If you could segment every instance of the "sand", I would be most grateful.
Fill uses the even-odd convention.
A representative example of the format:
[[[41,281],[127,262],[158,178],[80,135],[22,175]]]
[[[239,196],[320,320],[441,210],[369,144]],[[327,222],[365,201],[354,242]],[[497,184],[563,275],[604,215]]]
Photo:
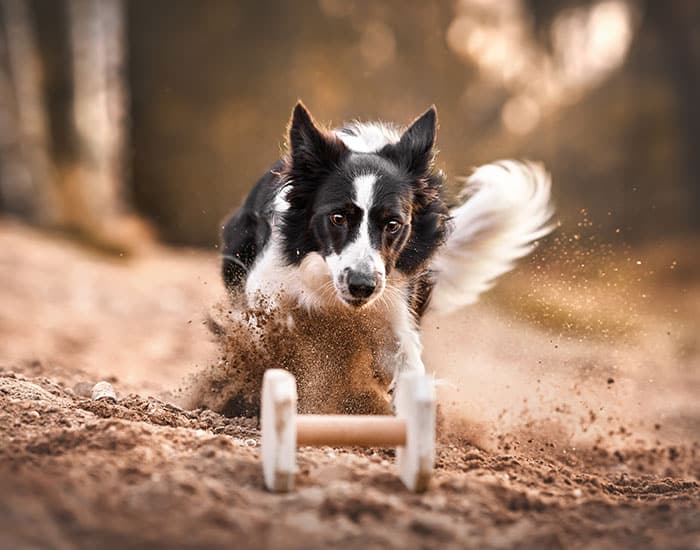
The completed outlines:
[[[439,379],[440,420],[436,472],[430,489],[425,495],[408,494],[395,475],[392,449],[299,449],[298,491],[284,496],[263,491],[254,391],[259,369],[236,371],[236,348],[243,354],[258,348],[232,344],[231,332],[213,336],[211,327],[226,302],[219,282],[216,254],[154,247],[131,259],[108,258],[5,221],[0,227],[0,548],[220,548],[420,547],[539,548],[700,547],[700,337],[695,320],[700,313],[700,287],[693,266],[684,266],[683,246],[635,251],[609,287],[587,271],[572,282],[570,268],[549,260],[543,275],[535,259],[505,281],[502,293],[448,319],[428,318],[425,323],[426,363]],[[359,375],[372,361],[359,356],[353,374],[342,372],[342,363],[300,346],[315,371],[305,379],[297,355],[275,350],[274,359],[298,367],[307,409],[367,412],[386,403],[379,380]],[[93,383],[107,379],[119,394],[118,403],[89,399]],[[184,397],[201,398],[208,389],[210,410],[182,408]],[[574,312],[563,329],[551,320],[562,312]],[[331,351],[344,340],[320,334]],[[644,274],[633,277],[637,256],[644,260]]]

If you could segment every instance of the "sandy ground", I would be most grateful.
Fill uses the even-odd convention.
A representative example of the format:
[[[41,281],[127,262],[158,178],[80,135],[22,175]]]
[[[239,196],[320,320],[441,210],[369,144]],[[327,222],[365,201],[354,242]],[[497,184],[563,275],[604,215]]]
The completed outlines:
[[[579,254],[563,254],[561,246],[531,261],[481,304],[447,319],[429,318],[425,324],[426,363],[439,379],[440,423],[436,473],[430,489],[424,496],[407,493],[395,476],[392,449],[301,449],[297,492],[276,496],[263,491],[256,419],[228,418],[206,409],[185,410],[170,403],[187,377],[218,364],[222,355],[205,324],[208,313],[222,297],[215,254],[154,247],[132,259],[103,257],[67,241],[46,236],[7,221],[0,221],[0,548],[231,548],[403,547],[582,548],[700,548],[700,288],[697,265],[686,265],[688,244],[604,256],[606,267],[584,267]],[[90,386],[103,378],[112,382],[121,397],[118,403],[94,402],[88,396]]]

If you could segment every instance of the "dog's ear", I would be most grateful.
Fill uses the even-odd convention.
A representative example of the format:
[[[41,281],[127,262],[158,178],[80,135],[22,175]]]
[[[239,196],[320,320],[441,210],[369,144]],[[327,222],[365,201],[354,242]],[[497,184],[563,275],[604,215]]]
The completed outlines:
[[[434,150],[437,126],[437,112],[435,106],[431,106],[428,110],[413,122],[402,135],[398,143],[387,146],[382,152],[396,162],[411,174],[420,177],[429,172],[432,167],[435,154]]]
[[[293,170],[309,174],[328,170],[337,165],[347,150],[343,142],[335,136],[319,128],[315,123],[308,109],[299,101],[294,108],[289,127],[289,151]]]

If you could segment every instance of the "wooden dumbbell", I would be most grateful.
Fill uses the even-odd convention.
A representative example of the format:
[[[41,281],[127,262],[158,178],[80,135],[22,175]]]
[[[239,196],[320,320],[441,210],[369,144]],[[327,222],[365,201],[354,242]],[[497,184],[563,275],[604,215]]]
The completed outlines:
[[[433,467],[435,454],[435,421],[436,409],[433,377],[417,373],[408,373],[400,376],[396,390],[396,416],[386,415],[297,415],[297,395],[295,377],[287,371],[280,369],[270,369],[265,372],[263,382],[261,412],[261,450],[265,485],[270,491],[285,492],[293,490],[296,470],[296,446],[349,446],[378,447],[395,446],[400,478],[410,491],[421,492],[427,488]]]

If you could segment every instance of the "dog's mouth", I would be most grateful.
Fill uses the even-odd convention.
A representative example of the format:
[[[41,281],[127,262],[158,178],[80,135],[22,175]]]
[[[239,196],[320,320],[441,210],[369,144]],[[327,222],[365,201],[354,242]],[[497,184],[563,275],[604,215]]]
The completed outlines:
[[[341,300],[344,304],[353,308],[358,309],[368,304],[373,301],[373,297],[365,298],[356,298],[352,297],[340,296]]]

